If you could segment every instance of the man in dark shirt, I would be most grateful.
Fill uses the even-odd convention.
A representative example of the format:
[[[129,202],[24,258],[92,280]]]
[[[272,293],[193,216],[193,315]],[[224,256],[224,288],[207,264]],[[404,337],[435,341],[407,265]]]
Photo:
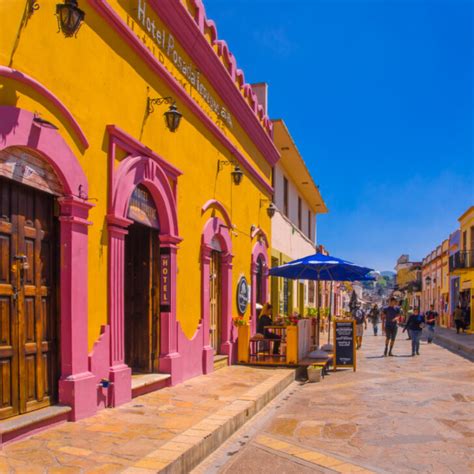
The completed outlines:
[[[266,303],[263,307],[259,318],[257,324],[257,332],[264,335],[265,339],[269,339],[274,340],[273,345],[273,355],[279,355],[279,350],[281,338],[280,336],[270,331],[266,326],[272,326],[273,322],[271,316],[272,305],[270,303]]]
[[[438,314],[434,309],[434,304],[430,305],[430,310],[425,313],[425,319],[428,331],[428,343],[432,343],[434,336],[436,320],[438,318]]]
[[[425,323],[425,317],[419,313],[419,308],[415,308],[414,313],[410,315],[404,327],[403,332],[408,329],[411,333],[412,347],[412,356],[420,355],[419,351],[420,347],[420,341],[423,327]]]
[[[398,327],[398,322],[401,315],[400,308],[396,306],[396,300],[393,296],[389,301],[389,305],[382,310],[384,317],[385,333],[386,337],[385,344],[384,356],[393,356],[392,352],[397,333]]]

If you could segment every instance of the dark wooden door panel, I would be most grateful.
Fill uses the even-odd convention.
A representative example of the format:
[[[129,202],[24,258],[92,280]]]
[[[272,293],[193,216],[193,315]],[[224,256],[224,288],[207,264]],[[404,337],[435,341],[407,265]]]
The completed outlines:
[[[54,237],[56,233],[53,218],[53,197],[30,188],[0,178],[0,383],[0,419],[44,407],[54,402],[56,394],[57,352],[56,308],[53,304],[57,273],[54,269],[55,248]]]

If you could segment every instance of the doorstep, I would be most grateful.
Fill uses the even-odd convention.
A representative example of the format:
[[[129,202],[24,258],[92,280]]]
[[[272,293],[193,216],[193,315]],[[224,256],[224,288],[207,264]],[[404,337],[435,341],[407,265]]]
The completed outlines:
[[[14,417],[0,422],[0,446],[4,445],[12,441],[15,441],[43,430],[43,429],[68,421],[69,413],[73,410],[68,406],[64,406],[54,405]]]
[[[146,374],[132,374],[132,380],[131,384],[132,394],[132,398],[134,398],[159,389],[169,386],[171,382],[171,374],[155,373],[148,373]]]
[[[213,367],[214,371],[221,369],[228,366],[228,355],[215,355],[213,359]]]

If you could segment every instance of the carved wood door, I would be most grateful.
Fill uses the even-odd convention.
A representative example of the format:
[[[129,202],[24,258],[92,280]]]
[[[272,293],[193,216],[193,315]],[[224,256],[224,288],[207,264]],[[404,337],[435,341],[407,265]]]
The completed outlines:
[[[136,223],[130,226],[126,237],[125,298],[125,362],[136,372],[150,372],[150,365],[150,334],[149,327],[150,290],[149,286],[150,278],[150,247],[149,228]]]
[[[0,419],[35,410],[54,403],[56,397],[57,367],[57,323],[56,278],[55,263],[57,258],[55,221],[53,217],[54,197],[28,187],[0,178],[0,384]]]
[[[216,251],[211,251],[210,269],[209,294],[210,302],[209,300],[210,316],[210,343],[216,355],[220,352],[221,333],[221,277],[220,252]]]

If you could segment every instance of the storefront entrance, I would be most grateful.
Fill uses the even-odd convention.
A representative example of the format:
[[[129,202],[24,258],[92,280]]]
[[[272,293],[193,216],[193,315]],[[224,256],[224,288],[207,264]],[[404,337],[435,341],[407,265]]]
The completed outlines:
[[[0,396],[0,420],[31,411],[53,404],[56,400],[58,369],[58,320],[57,281],[59,254],[57,246],[57,221],[54,217],[54,196],[5,178],[0,177]]]
[[[159,288],[159,239],[158,224],[153,200],[145,188],[138,187],[132,196],[129,212],[129,217],[136,221],[129,226],[125,242],[125,341],[125,361],[134,373],[143,373],[158,372],[160,331],[159,324],[160,315]]]
[[[214,351],[214,354],[220,354],[221,336],[221,264],[220,262],[221,252],[214,250],[211,252],[210,267],[210,283],[209,294],[210,306],[209,304],[210,312],[210,325],[209,329],[210,335],[210,344]]]

